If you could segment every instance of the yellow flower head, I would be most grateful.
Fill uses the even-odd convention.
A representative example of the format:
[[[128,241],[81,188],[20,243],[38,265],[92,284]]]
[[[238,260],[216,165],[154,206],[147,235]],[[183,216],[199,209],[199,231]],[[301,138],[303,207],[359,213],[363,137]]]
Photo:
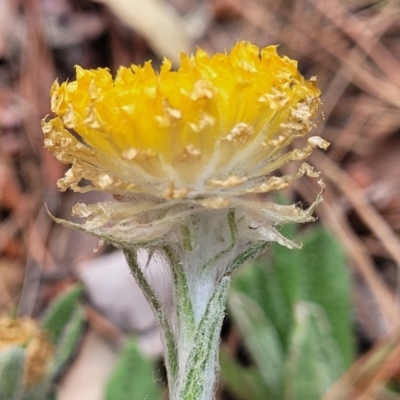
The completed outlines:
[[[285,148],[296,138],[305,136],[311,129],[318,113],[320,92],[314,79],[306,80],[298,73],[296,61],[277,55],[276,45],[261,49],[249,43],[240,42],[227,54],[217,54],[211,58],[200,47],[194,56],[182,54],[180,69],[172,72],[170,60],[165,59],[159,73],[155,72],[149,61],[143,66],[120,67],[114,80],[107,69],[87,70],[76,67],[76,81],[60,84],[56,81],[51,89],[52,111],[59,116],[43,123],[45,145],[61,162],[72,164],[65,177],[58,182],[60,190],[71,189],[78,192],[97,190],[113,193],[122,203],[97,204],[89,206],[80,204],[75,207],[75,213],[89,218],[85,226],[92,230],[111,223],[115,228],[137,223],[136,230],[146,239],[146,233],[139,228],[162,217],[163,224],[170,225],[167,215],[183,218],[195,210],[252,206],[247,199],[249,193],[262,193],[288,186],[292,180],[306,174],[313,176],[317,175],[308,164],[304,163],[296,175],[271,178],[271,172],[291,161],[304,159],[317,147],[326,148],[328,143],[318,137],[311,137],[304,148],[284,153]],[[155,217],[142,214],[155,207],[161,213]]]
[[[48,340],[45,332],[37,325],[35,321],[28,318],[22,318],[16,319],[4,315],[0,317],[0,352],[11,347],[24,347],[26,350],[26,355],[24,367],[24,382],[25,386],[30,387],[34,386],[40,383],[49,369],[53,356],[53,348]]]

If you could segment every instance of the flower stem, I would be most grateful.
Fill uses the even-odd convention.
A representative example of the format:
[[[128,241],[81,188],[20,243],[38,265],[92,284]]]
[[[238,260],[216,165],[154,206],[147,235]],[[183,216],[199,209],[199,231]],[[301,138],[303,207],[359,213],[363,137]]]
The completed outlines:
[[[225,314],[225,306],[230,282],[230,278],[227,276],[222,278],[220,283],[210,300],[207,306],[206,312],[197,327],[192,349],[187,360],[184,373],[184,377],[177,392],[177,396],[170,399],[172,400],[209,400],[213,398],[215,383],[219,368],[218,359],[218,354],[221,328]]]
[[[128,262],[132,272],[144,294],[150,303],[160,323],[166,347],[165,363],[168,377],[170,400],[209,400],[213,398],[219,368],[218,357],[220,334],[225,314],[225,308],[231,273],[238,265],[262,251],[265,247],[265,242],[258,242],[241,247],[239,228],[243,222],[241,218],[237,219],[232,209],[198,218],[193,224],[181,228],[182,242],[173,241],[153,249],[167,261],[172,279],[173,302],[171,312],[165,312],[154,290],[143,272],[144,266],[139,265],[136,251],[129,248],[124,250]]]
[[[176,294],[176,306],[177,318],[180,323],[186,325],[180,328],[193,333],[195,327],[193,309],[186,280],[186,276],[181,262],[177,256],[177,252],[175,252],[171,246],[164,246],[164,250],[169,262]]]
[[[176,378],[178,367],[177,352],[176,345],[171,327],[162,308],[161,304],[155,292],[147,280],[137,261],[137,256],[135,251],[125,248],[124,253],[130,269],[136,281],[153,310],[161,326],[166,348],[165,360],[167,367],[168,380],[172,380]]]

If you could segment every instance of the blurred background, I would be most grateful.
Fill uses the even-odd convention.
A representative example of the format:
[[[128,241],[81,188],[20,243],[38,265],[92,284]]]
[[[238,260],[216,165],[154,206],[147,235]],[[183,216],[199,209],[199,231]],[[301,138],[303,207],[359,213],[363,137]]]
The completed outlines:
[[[53,377],[55,398],[64,400],[135,399],[126,393],[115,394],[112,388],[130,379],[117,372],[132,361],[120,358],[134,346],[125,348],[129,334],[137,338],[136,347],[153,370],[148,384],[160,387],[149,399],[166,399],[160,342],[154,318],[137,289],[120,254],[98,244],[98,240],[53,224],[43,204],[58,216],[70,219],[71,206],[77,201],[98,201],[98,194],[79,195],[57,192],[56,182],[67,169],[44,150],[40,120],[50,113],[49,89],[54,80],[74,79],[74,65],[86,68],[107,67],[114,73],[119,65],[141,64],[150,58],[157,68],[165,55],[177,66],[181,51],[192,52],[198,45],[211,54],[231,49],[238,40],[248,40],[261,47],[279,43],[279,53],[299,61],[299,70],[308,78],[316,75],[322,92],[323,116],[311,135],[320,135],[332,143],[327,152],[315,151],[308,161],[320,170],[326,186],[323,203],[317,208],[318,222],[312,227],[287,233],[305,244],[303,252],[291,255],[276,247],[251,270],[241,270],[235,283],[223,335],[222,371],[216,399],[250,400],[263,399],[400,399],[400,237],[400,0],[81,0],[0,0],[0,311],[39,318],[58,296],[82,282],[84,289],[79,301],[84,321],[61,370]],[[302,179],[284,194],[289,201],[310,204],[319,190],[315,183]],[[158,266],[150,272],[160,292],[168,301],[168,283]],[[272,362],[257,358],[257,339],[271,356]],[[264,318],[264,326],[253,329]]]

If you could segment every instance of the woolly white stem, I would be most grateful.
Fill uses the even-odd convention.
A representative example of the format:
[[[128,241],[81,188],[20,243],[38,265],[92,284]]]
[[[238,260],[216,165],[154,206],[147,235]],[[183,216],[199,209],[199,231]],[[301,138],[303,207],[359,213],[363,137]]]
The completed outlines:
[[[265,246],[263,242],[249,243],[240,241],[240,230],[248,229],[242,218],[237,220],[233,210],[219,210],[210,214],[201,215],[182,228],[182,245],[172,241],[160,248],[170,268],[173,284],[173,304],[171,313],[165,313],[152,287],[147,282],[145,276],[141,271],[131,250],[125,250],[128,262],[135,277],[151,304],[159,320],[166,347],[165,362],[168,374],[170,400],[213,400],[219,368],[218,357],[220,334],[225,313],[225,306],[232,270],[242,262],[261,251]]]

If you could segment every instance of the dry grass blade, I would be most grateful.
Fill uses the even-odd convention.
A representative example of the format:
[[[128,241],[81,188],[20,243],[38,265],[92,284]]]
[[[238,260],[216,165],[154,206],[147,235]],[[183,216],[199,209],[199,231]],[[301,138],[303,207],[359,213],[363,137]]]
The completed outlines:
[[[180,59],[180,52],[190,52],[193,47],[191,42],[185,32],[185,28],[183,22],[177,13],[167,2],[160,0],[148,0],[144,1],[138,0],[97,0],[107,5],[125,24],[141,34],[149,43],[152,48],[161,58],[166,56],[172,60],[174,64],[178,64]]]
[[[399,363],[400,351],[400,336],[398,333],[397,336],[378,344],[371,350],[354,364],[330,389],[324,396],[322,400],[354,400],[383,399],[379,395],[378,391],[382,388],[382,384],[386,383],[394,374],[398,373],[400,365]]]
[[[338,0],[332,0],[328,2],[323,2],[316,0],[311,1],[319,11],[336,25],[354,41],[360,49],[362,49],[386,75],[391,81],[400,87],[400,64],[384,46],[379,41],[379,36],[373,31],[368,26],[346,10]],[[399,14],[399,9],[389,4],[390,12]]]
[[[382,244],[393,258],[400,269],[400,240],[387,223],[370,203],[364,193],[352,179],[352,178],[341,169],[332,161],[327,157],[321,154],[316,155],[318,164],[324,171],[325,176],[335,184],[347,197],[351,202],[361,218],[381,242]]]

